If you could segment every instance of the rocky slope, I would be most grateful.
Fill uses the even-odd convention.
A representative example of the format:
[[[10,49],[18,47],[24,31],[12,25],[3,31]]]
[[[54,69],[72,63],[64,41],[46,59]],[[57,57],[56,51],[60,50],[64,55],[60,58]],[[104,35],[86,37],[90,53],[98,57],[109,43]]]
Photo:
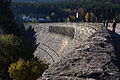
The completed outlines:
[[[76,25],[75,30],[75,35],[73,39],[73,41],[76,43],[72,46],[74,46],[74,48],[71,52],[67,53],[64,57],[62,56],[59,61],[58,61],[54,63],[49,66],[49,70],[48,68],[44,73],[41,78],[37,79],[40,80],[120,80],[120,72],[117,63],[117,59],[114,53],[114,48],[113,48],[111,36],[109,34],[106,28],[100,24],[92,24],[88,23],[90,24],[73,24]]]

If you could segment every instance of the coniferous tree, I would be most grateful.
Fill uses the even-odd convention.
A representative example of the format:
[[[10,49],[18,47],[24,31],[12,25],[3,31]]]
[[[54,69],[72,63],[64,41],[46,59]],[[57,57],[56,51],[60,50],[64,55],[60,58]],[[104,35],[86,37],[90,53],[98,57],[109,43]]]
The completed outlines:
[[[0,32],[0,36],[2,36],[2,35],[1,34],[5,34],[3,35],[4,36],[4,35],[8,34],[20,35],[19,28],[18,30],[18,25],[16,23],[14,17],[15,19],[15,17],[12,11],[11,6],[11,0],[1,0],[0,3]],[[7,60],[5,54],[5,52],[3,51],[8,51],[3,49],[7,49],[10,48],[8,49],[12,48],[9,43],[9,47],[5,47],[7,46],[4,44],[3,43],[5,42],[2,42],[2,38],[4,38],[6,37],[1,37],[0,39],[1,39],[0,42],[0,80],[10,80],[8,72],[7,73],[8,67],[10,63],[8,62],[11,62]],[[4,40],[3,41],[7,41],[7,39],[7,38]],[[9,39],[8,40],[10,40],[10,36]],[[14,40],[13,42],[15,42]],[[6,42],[5,43],[7,44]]]
[[[13,11],[12,13],[11,4],[11,0],[1,0],[0,3],[0,34],[10,34],[19,35],[20,34],[18,26],[15,20],[15,17]]]

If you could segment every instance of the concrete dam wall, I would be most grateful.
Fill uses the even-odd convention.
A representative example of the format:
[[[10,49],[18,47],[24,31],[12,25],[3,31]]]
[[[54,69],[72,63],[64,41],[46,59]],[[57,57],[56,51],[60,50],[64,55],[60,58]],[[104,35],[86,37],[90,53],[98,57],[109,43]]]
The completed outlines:
[[[63,56],[70,51],[70,48],[72,51],[73,47],[74,46],[70,46],[72,45],[75,32],[75,29],[73,28],[74,26],[70,24],[58,23],[48,23],[44,24],[43,22],[43,24],[35,23],[37,24],[27,23],[25,24],[24,24],[26,28],[29,28],[29,26],[32,26],[34,29],[36,33],[37,43],[40,43],[37,49],[34,54],[35,57],[39,58],[39,60],[43,60],[50,64],[57,61],[57,59],[58,61],[60,57]]]
[[[75,45],[78,45],[79,41],[80,38],[80,42],[86,40],[86,38],[90,38],[88,37],[90,36],[96,32],[99,27],[98,28],[94,28],[92,24],[91,26],[92,22],[89,26],[85,26],[88,24],[84,23],[66,23],[68,24],[64,23],[48,23],[44,24],[43,22],[43,24],[35,23],[37,24],[27,23],[23,25],[27,26],[25,27],[28,28],[30,26],[32,26],[34,29],[36,33],[37,43],[40,43],[37,49],[34,54],[34,56],[45,61],[46,61],[46,62],[51,64],[51,63],[55,62],[60,59],[61,55],[62,57],[66,55],[66,53],[73,51]],[[78,36],[80,37],[78,40]],[[94,24],[97,25],[99,24]]]
[[[51,64],[49,67],[38,80],[120,80],[120,72],[118,67],[116,63],[118,62],[114,53],[114,48],[113,48],[111,36],[110,36],[108,31],[102,24],[96,23],[92,24],[94,23],[47,23],[45,24],[25,24],[26,27],[31,26],[29,25],[33,26],[33,27],[37,33],[36,35],[37,41],[40,44],[34,54],[34,56],[47,62]]]

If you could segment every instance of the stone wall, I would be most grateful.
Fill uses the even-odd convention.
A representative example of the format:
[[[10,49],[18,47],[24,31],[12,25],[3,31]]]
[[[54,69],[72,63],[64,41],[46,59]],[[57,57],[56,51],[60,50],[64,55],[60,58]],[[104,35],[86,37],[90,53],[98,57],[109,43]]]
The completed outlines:
[[[68,53],[74,50],[75,46],[83,43],[79,43],[82,42],[88,38],[97,31],[98,28],[99,30],[99,26],[91,26],[91,24],[88,25],[87,23],[44,23],[46,24],[42,23],[40,24],[38,23],[34,24],[30,23],[26,23],[25,25],[27,29],[30,25],[31,26],[35,29],[37,41],[37,43],[40,43],[37,49],[34,54],[35,57],[39,58],[40,61],[41,59],[45,61],[50,64],[57,61],[57,60],[61,60],[59,59],[64,56]],[[97,25],[99,24],[94,24]],[[89,26],[86,26],[87,25]]]
[[[109,34],[106,28],[100,24],[86,23],[70,23],[66,24],[62,23],[58,23],[56,24],[38,24],[42,26],[40,27],[41,26],[34,28],[39,32],[36,32],[40,35],[37,35],[39,39],[38,40],[38,41],[48,45],[57,52],[60,57],[55,57],[55,53],[49,52],[53,57],[54,55],[53,59],[56,60],[50,63],[54,63],[49,66],[49,68],[44,73],[41,78],[37,79],[40,80],[120,80],[119,73],[120,75],[119,70],[116,64],[117,60],[116,61],[116,57],[114,54],[114,48],[113,48],[111,36]],[[51,31],[49,31],[49,26],[52,26],[50,25],[55,26],[59,26],[59,25],[63,27],[70,27],[74,29],[74,36],[72,39],[70,36],[58,34],[54,31],[51,33]],[[40,56],[41,52],[38,54],[37,52],[36,56]],[[41,47],[43,47],[42,44]],[[48,56],[45,57],[48,58]]]
[[[47,23],[45,24],[25,24],[27,28],[27,26],[32,25],[36,31],[37,33],[37,42],[41,44],[39,46],[38,48],[34,54],[36,56],[40,59],[42,59],[51,64],[47,70],[43,73],[42,77],[37,80],[120,80],[120,72],[118,67],[116,63],[118,62],[114,53],[114,48],[113,48],[111,36],[109,34],[107,30],[102,24],[94,23],[65,23]],[[65,35],[63,32],[69,34],[69,30],[68,32],[66,31],[70,29],[74,31],[73,32],[74,37],[70,38],[72,37],[68,35]],[[56,26],[58,26],[61,28],[56,28]],[[62,31],[61,33],[61,29],[66,29]],[[51,25],[52,27],[52,28],[50,27]]]

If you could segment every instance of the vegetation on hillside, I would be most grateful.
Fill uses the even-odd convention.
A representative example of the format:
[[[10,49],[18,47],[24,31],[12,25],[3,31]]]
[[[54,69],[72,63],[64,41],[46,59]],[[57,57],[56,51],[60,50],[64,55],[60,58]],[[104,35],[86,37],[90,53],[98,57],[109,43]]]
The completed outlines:
[[[15,20],[15,16],[12,10],[11,9],[11,1],[9,0],[3,0],[1,1],[0,2],[0,33],[3,34],[11,34],[20,35],[20,31],[19,30],[18,25]]]
[[[68,18],[70,16],[75,16],[75,13],[78,12],[80,16],[79,17],[78,21],[85,21],[85,14],[88,12],[93,13],[96,17],[98,22],[101,22],[103,20],[111,20],[115,18],[119,19],[120,15],[120,6],[119,4],[115,4],[102,2],[79,2],[76,0],[73,3],[73,0],[68,0],[70,1],[62,2],[46,2],[36,3],[26,2],[14,3],[12,4],[16,7],[14,8],[17,13],[18,11],[18,14],[24,14],[28,16],[41,17],[45,17],[43,18],[50,17],[51,15],[51,13],[55,13],[54,21],[64,21],[61,19],[66,18]]]
[[[28,75],[21,75],[28,72],[32,74],[30,77],[32,77],[33,80],[35,80],[35,78],[40,77],[43,72],[43,71],[49,66],[43,63],[37,62],[39,61],[34,60],[33,54],[37,46],[36,43],[36,39],[34,38],[34,34],[31,34],[33,36],[29,36],[27,37],[20,31],[20,27],[16,21],[15,16],[11,8],[11,0],[3,0],[1,1],[0,2],[0,6],[1,4],[0,11],[0,80],[11,80],[15,79],[18,80],[19,77],[20,79],[21,80],[31,80],[29,79],[28,79]],[[16,63],[22,60],[19,60],[19,58],[20,58],[24,59],[21,61],[26,62],[22,65],[25,65],[20,68],[20,73],[18,70],[18,73],[16,71],[16,67],[21,67],[19,66],[21,65]],[[26,35],[30,34],[30,32],[32,31],[33,33],[33,28],[32,30],[30,26],[26,32],[25,30]],[[14,67],[14,69],[10,66],[13,64],[13,66],[15,62],[16,64]],[[16,75],[16,72],[18,74],[19,72],[19,75]],[[34,69],[33,71],[29,69]],[[25,78],[26,79],[21,79],[21,78]],[[23,70],[26,69],[25,71]],[[11,75],[8,74],[10,73]],[[9,71],[8,69],[9,67]],[[12,68],[12,72],[11,69]]]
[[[120,1],[118,0],[14,0],[12,1],[19,2],[52,2],[65,1],[63,2],[67,1],[71,1],[84,2],[94,2],[92,1],[100,2],[113,3],[120,3]]]
[[[15,63],[11,64],[8,71],[10,73],[10,77],[14,79],[15,80],[35,80],[42,75],[42,74],[48,67],[48,65],[47,65],[42,62],[30,61],[26,61],[22,59],[20,59]]]

